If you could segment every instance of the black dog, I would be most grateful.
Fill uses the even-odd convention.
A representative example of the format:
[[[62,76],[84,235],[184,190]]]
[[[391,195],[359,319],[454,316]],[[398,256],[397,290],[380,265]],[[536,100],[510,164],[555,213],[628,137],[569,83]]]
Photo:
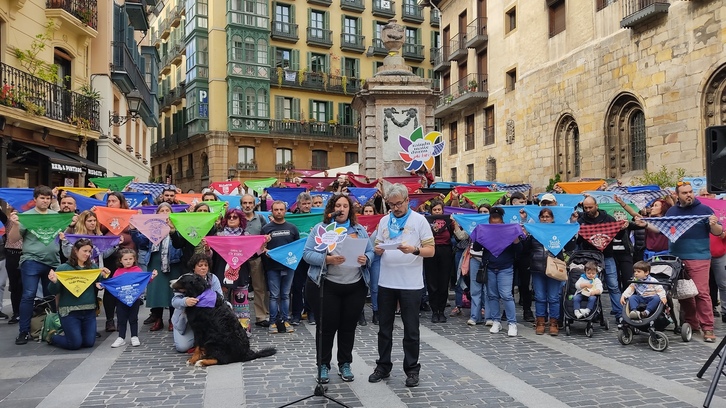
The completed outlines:
[[[187,363],[199,366],[205,366],[247,361],[262,357],[272,356],[276,353],[276,348],[268,348],[255,352],[251,350],[247,334],[234,313],[219,294],[215,292],[216,300],[214,307],[187,307],[186,312],[188,324],[194,334],[196,350]],[[171,287],[176,291],[183,292],[189,297],[197,298],[211,286],[204,277],[194,274],[184,274]]]

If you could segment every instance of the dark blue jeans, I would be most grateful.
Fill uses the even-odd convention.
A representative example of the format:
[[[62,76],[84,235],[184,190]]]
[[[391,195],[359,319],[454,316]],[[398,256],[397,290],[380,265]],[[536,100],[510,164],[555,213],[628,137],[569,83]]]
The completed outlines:
[[[124,303],[119,301],[116,306],[116,311],[118,322],[117,327],[119,338],[126,338],[126,333],[127,323],[129,324],[132,337],[138,337],[138,314],[141,301],[136,299],[136,302],[130,307]],[[172,310],[171,314],[173,314]]]
[[[87,310],[73,311],[64,317],[60,317],[61,324],[64,334],[52,336],[51,344],[70,350],[77,350],[81,348],[93,347],[96,339],[96,313],[95,309]]]
[[[581,293],[574,294],[573,303],[573,310],[582,309],[582,303],[583,299],[587,299],[587,307],[590,311],[594,310],[597,299],[597,295],[586,296]]]
[[[646,309],[651,316],[654,313],[658,306],[661,301],[659,296],[654,296],[646,297],[634,294],[628,299],[630,312],[631,311],[637,310],[640,304],[647,304]]]
[[[401,317],[404,328],[403,348],[404,352],[403,368],[406,374],[414,373],[418,374],[420,370],[419,356],[420,346],[419,311],[421,303],[422,289],[416,289],[412,290],[394,289],[379,286],[378,301],[379,324],[378,341],[379,358],[376,362],[377,368],[386,373],[392,370],[391,354],[393,341],[392,336],[395,316],[396,304],[400,303]]]
[[[43,294],[49,293],[47,289],[49,282],[48,275],[52,267],[39,262],[31,260],[25,260],[21,265],[21,277],[23,289],[20,306],[20,310],[19,333],[28,333],[30,330],[30,322],[33,314],[34,302],[39,283],[42,283]]]

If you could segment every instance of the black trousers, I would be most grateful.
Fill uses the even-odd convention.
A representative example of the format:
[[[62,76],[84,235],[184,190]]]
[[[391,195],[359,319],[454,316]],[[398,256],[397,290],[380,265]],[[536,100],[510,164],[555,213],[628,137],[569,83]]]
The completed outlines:
[[[141,302],[138,298],[133,305],[129,307],[124,303],[118,302],[116,306],[116,310],[118,322],[117,327],[119,337],[126,338],[127,321],[129,323],[131,335],[133,337],[138,336],[138,314]]]
[[[294,273],[293,281],[290,294],[291,300],[291,319],[301,319],[302,312],[306,306],[304,293],[306,285],[309,266],[305,261],[301,261]]]
[[[533,299],[531,287],[531,272],[529,266],[526,262],[524,263],[515,262],[513,265],[517,280],[516,280],[519,291],[520,303],[523,309],[531,309],[532,301]]]
[[[15,316],[19,316],[19,310],[23,289],[19,262],[22,252],[21,250],[6,248],[6,267],[8,276],[9,286],[11,294],[11,299],[13,314]]]
[[[420,370],[419,356],[420,348],[419,309],[421,300],[422,290],[418,289],[409,290],[388,288],[379,286],[378,303],[379,328],[378,337],[378,344],[379,358],[376,362],[378,369],[386,373],[392,370],[391,356],[393,340],[392,338],[396,306],[399,302],[404,330],[403,346],[404,354],[403,369],[406,374],[414,373],[418,374]]]
[[[424,268],[429,301],[432,312],[442,312],[443,314],[448,298],[448,288],[452,267],[453,269],[453,252],[450,244],[435,245],[435,256],[428,258],[424,258]]]
[[[628,254],[615,254],[614,257],[618,271],[618,275],[621,292],[625,290],[628,286],[628,282],[632,280],[634,275],[634,271],[633,267],[634,263],[634,259],[632,255]]]
[[[322,321],[320,317],[320,289],[312,280],[307,279],[305,289],[308,304],[311,305],[317,319],[316,332],[316,351],[319,344],[321,352],[319,363],[330,368],[334,338],[337,332],[338,345],[337,358],[338,365],[352,362],[352,353],[355,340],[355,335],[358,319],[364,306],[367,290],[365,283],[362,279],[352,284],[340,284],[325,280],[323,284],[323,295],[322,304],[323,312]]]
[[[155,307],[157,308],[151,308],[150,310],[150,314],[157,319],[161,319],[163,318],[163,314],[164,308],[160,307]],[[171,321],[171,317],[172,317],[174,312],[174,308],[173,307],[169,307],[169,321]]]

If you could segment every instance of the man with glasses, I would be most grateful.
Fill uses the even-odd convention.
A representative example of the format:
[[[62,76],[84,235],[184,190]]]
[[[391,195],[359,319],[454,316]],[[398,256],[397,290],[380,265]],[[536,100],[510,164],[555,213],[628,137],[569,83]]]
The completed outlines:
[[[419,318],[419,311],[424,284],[423,279],[423,258],[434,256],[435,251],[434,238],[429,224],[424,216],[409,209],[408,189],[402,184],[393,184],[386,192],[386,200],[391,212],[382,218],[379,224],[375,241],[375,253],[381,257],[378,299],[379,324],[378,341],[379,358],[374,371],[369,377],[369,382],[375,383],[389,377],[392,368],[391,355],[393,341],[392,337],[396,304],[400,304],[401,316],[404,327],[404,337],[403,341],[404,355],[403,367],[407,377],[405,384],[409,387],[416,387],[419,383],[420,364],[418,360],[420,347]],[[384,243],[387,249],[381,248]]]
[[[710,242],[709,233],[716,236],[721,236],[724,232],[722,225],[709,207],[701,203],[694,195],[693,188],[689,182],[680,181],[676,187],[677,203],[666,212],[666,216],[689,216],[697,215],[706,216],[680,236],[678,240],[669,243],[669,251],[671,255],[678,256],[683,262],[688,273],[698,289],[698,295],[693,298],[678,300],[685,314],[685,319],[691,326],[694,332],[702,329],[705,342],[715,342],[713,308],[710,296],[709,285],[709,274],[711,261]]]
[[[266,279],[262,264],[262,260],[256,253],[248,261],[250,268],[250,275],[252,286],[255,294],[253,302],[255,310],[256,325],[262,327],[270,327],[268,306],[269,298]],[[239,201],[247,222],[245,231],[252,235],[262,235],[261,230],[263,226],[267,224],[267,219],[260,214],[255,214],[255,198],[249,194],[244,194]]]

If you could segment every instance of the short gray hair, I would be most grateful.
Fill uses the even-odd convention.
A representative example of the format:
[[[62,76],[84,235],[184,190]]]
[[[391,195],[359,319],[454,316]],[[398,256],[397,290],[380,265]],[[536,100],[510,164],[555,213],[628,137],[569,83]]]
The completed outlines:
[[[276,205],[282,204],[286,211],[287,209],[287,204],[283,201],[279,200],[275,200],[272,204],[271,209]]]
[[[404,200],[408,198],[408,191],[407,187],[399,183],[397,183],[390,186],[386,191],[386,199],[389,199],[393,197],[400,197]]]
[[[304,201],[312,201],[312,197],[310,193],[306,192],[301,192],[297,197],[296,201],[298,204]]]

